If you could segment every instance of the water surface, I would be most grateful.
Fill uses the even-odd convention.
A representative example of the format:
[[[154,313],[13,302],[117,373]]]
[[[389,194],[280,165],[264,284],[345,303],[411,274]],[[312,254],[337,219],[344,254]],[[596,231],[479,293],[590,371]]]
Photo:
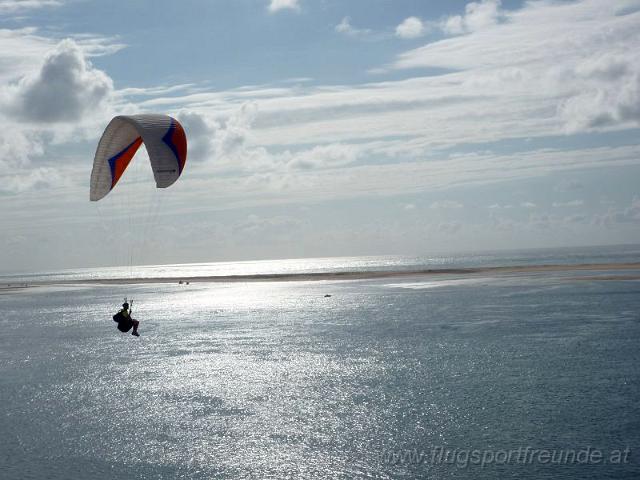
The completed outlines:
[[[4,479],[255,478],[638,478],[640,437],[640,281],[572,280],[569,275],[548,274],[499,277],[382,280],[171,285],[41,287],[0,294],[0,477]],[[521,447],[556,449],[596,448],[607,454],[616,449],[631,448],[627,463],[616,465],[473,465],[437,464],[394,455],[443,449],[509,451]],[[134,297],[134,316],[141,320],[141,338],[119,333],[110,317],[124,296]]]

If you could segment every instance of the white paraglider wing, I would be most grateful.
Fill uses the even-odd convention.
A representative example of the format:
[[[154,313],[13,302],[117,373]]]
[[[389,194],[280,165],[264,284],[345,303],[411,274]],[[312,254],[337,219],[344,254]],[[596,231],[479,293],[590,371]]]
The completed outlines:
[[[187,150],[186,136],[180,123],[170,116],[157,114],[143,114],[128,116],[115,116],[105,130],[97,147],[90,179],[90,201],[96,201],[102,199],[114,188],[142,143],[144,143],[148,153],[157,188],[165,188],[173,184],[179,177],[185,165]]]

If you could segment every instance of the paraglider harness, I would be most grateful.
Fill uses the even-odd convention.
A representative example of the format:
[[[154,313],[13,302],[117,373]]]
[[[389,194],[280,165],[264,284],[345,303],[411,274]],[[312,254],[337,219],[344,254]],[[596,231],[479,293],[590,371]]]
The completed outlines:
[[[126,297],[124,300],[123,307],[120,311],[113,316],[113,320],[118,324],[117,328],[122,332],[128,332],[133,326],[132,311],[133,303],[132,299],[129,304]],[[125,310],[124,307],[125,303],[129,305],[128,316],[125,316],[123,312]]]

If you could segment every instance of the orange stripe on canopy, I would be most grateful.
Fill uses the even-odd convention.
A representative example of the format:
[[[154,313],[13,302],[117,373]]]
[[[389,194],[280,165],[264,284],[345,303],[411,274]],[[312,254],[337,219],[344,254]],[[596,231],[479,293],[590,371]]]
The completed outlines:
[[[115,159],[113,171],[112,176],[112,184],[111,189],[115,186],[123,174],[131,160],[135,154],[142,143],[142,138],[138,137],[134,142]]]

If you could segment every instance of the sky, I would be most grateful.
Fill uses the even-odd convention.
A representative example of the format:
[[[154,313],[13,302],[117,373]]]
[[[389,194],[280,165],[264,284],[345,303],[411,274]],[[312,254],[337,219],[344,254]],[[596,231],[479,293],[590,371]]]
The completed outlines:
[[[107,265],[197,262],[304,257],[399,254],[428,255],[439,252],[640,243],[640,0],[513,1],[331,0],[0,0],[0,271],[34,271]],[[188,136],[188,162],[181,179],[168,189],[155,189],[146,152],[142,148],[116,188],[104,200],[89,203],[89,178],[97,142],[113,115],[163,112],[180,120]]]

